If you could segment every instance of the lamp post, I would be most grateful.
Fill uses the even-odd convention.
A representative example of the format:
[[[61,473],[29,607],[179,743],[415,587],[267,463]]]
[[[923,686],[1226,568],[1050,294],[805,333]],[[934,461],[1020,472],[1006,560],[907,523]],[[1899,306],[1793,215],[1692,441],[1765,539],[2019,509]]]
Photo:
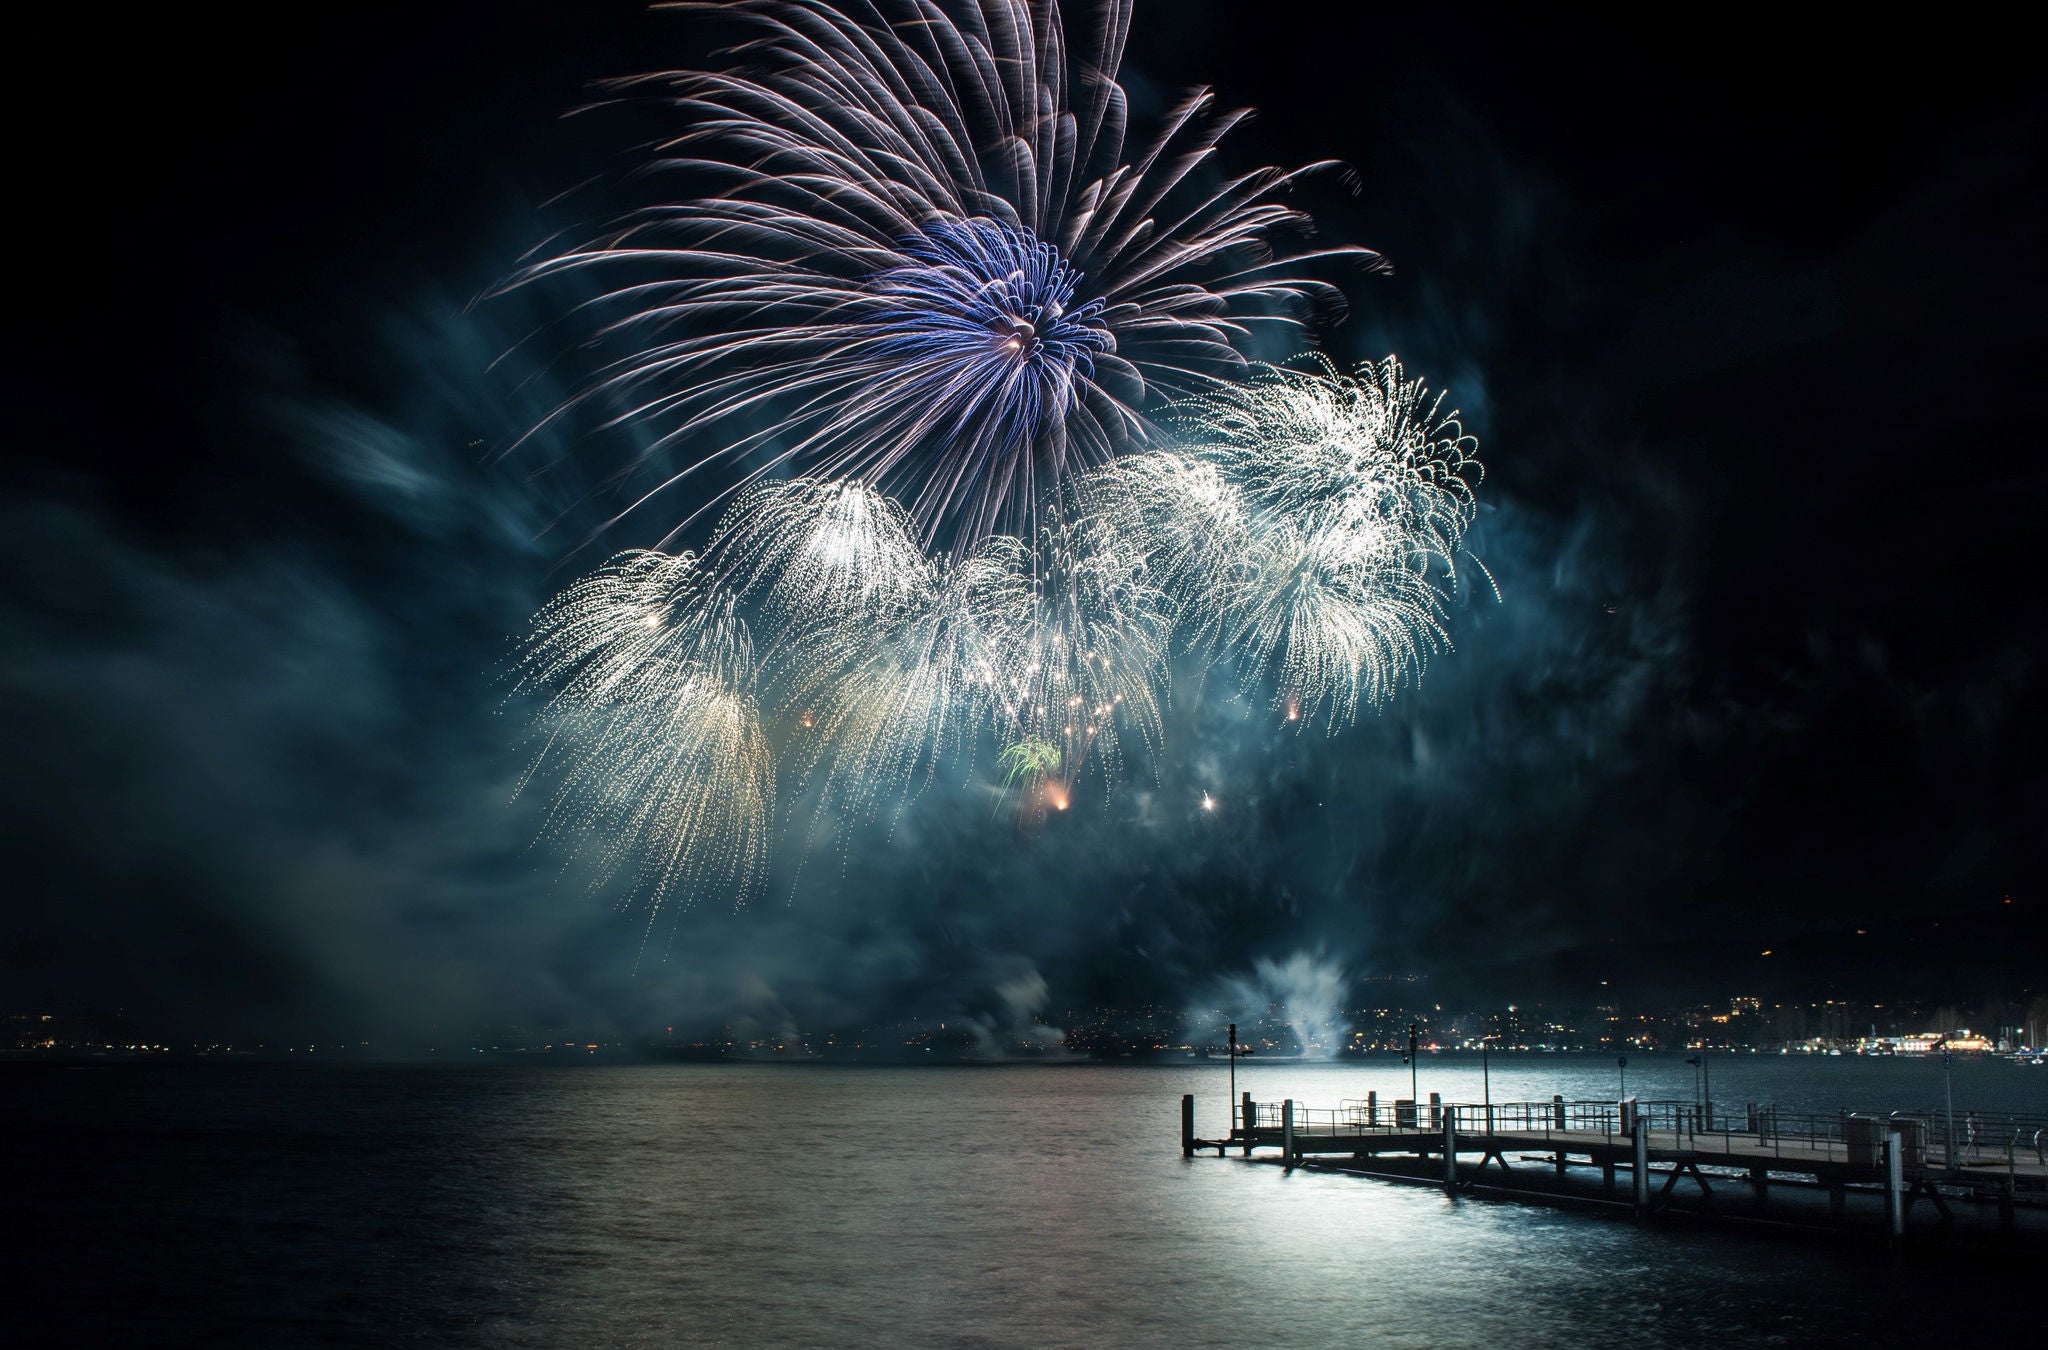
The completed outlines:
[[[1481,1038],[1483,1096],[1486,1128],[1489,1135],[1493,1132],[1493,1114],[1491,1108],[1489,1046],[1494,1036],[1490,1035]]]
[[[1235,1056],[1237,1040],[1235,1023],[1229,1023],[1228,1028],[1229,1046],[1228,1051],[1230,1086],[1231,1120],[1236,1123],[1239,1118],[1239,1105],[1235,1083]],[[1235,1136],[1236,1130],[1231,1132]]]
[[[1952,1053],[1944,1041],[1942,1052],[1943,1058],[1946,1129],[1947,1140],[1945,1154],[1947,1168],[1952,1171],[1956,1166],[1956,1138],[1954,1126],[1951,1071],[1952,1067]]]
[[[1618,1067],[1620,1078],[1620,1098],[1626,1098],[1626,1078],[1625,1073],[1627,1061],[1626,1056],[1617,1056]]]
[[[1709,1052],[1703,1039],[1700,1052],[1703,1106],[1708,1131],[1712,1129],[1711,1118],[1712,1113]]]
[[[1702,1041],[1698,1055],[1688,1059],[1687,1063],[1695,1068],[1696,1117],[1701,1123],[1701,1127],[1708,1131],[1712,1130],[1710,1080],[1710,1062],[1707,1048]]]

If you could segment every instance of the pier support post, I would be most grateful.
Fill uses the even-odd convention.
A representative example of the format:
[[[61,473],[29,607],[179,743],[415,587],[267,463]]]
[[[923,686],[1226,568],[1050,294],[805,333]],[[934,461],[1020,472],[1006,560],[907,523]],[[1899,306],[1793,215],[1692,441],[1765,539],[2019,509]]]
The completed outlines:
[[[1757,1201],[1761,1204],[1767,1200],[1768,1182],[1767,1168],[1762,1165],[1752,1165],[1749,1170],[1749,1177],[1756,1194]]]
[[[1294,1104],[1292,1099],[1284,1099],[1282,1106],[1282,1141],[1284,1166],[1291,1171],[1295,1163]]]
[[[1557,1132],[1562,1133],[1566,1126],[1566,1112],[1561,1094],[1554,1094],[1552,1099],[1553,1127]],[[1561,1176],[1566,1172],[1566,1152],[1561,1145],[1555,1153],[1555,1165],[1557,1173]]]
[[[1456,1107],[1443,1115],[1444,1185],[1446,1195],[1455,1195],[1457,1186],[1456,1123]]]
[[[1633,1152],[1633,1194],[1634,1204],[1639,1215],[1647,1210],[1649,1202],[1649,1186],[1646,1121],[1637,1113],[1632,1121],[1631,1135]]]
[[[1885,1192],[1889,1234],[1893,1242],[1902,1239],[1904,1231],[1905,1201],[1902,1136],[1899,1131],[1890,1131],[1887,1136],[1885,1147]]]
[[[1184,1094],[1181,1103],[1181,1145],[1184,1158],[1191,1157],[1194,1151],[1194,1094]]]
[[[1377,1126],[1377,1116],[1376,1091],[1369,1091],[1366,1101],[1366,1108],[1367,1126],[1372,1127]]]
[[[1253,1124],[1255,1120],[1255,1107],[1251,1093],[1247,1091],[1242,1096],[1242,1108],[1241,1125],[1242,1156],[1247,1158],[1251,1156],[1252,1146],[1251,1142]]]
[[[1440,1092],[1432,1092],[1429,1096],[1429,1116],[1430,1128],[1434,1130],[1440,1128],[1442,1120],[1442,1101]]]
[[[1846,1189],[1844,1183],[1836,1181],[1830,1183],[1828,1187],[1828,1207],[1830,1215],[1839,1217],[1844,1213],[1846,1201]]]

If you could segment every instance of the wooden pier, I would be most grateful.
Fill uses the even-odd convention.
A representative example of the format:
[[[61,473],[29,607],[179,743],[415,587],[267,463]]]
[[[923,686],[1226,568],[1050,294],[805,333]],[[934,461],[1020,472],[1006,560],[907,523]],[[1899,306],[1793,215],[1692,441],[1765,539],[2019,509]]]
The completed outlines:
[[[1752,1106],[1730,1120],[1690,1102],[1650,1101],[1455,1103],[1367,1098],[1318,1110],[1291,1101],[1258,1103],[1247,1093],[1233,1106],[1231,1131],[1225,1139],[1197,1138],[1192,1094],[1182,1101],[1182,1154],[1277,1151],[1284,1167],[1319,1166],[1438,1182],[1452,1195],[1483,1189],[1533,1200],[1606,1200],[1647,1216],[1669,1207],[1798,1221],[1794,1210],[1818,1211],[1813,1198],[1825,1194],[1825,1224],[1905,1237],[1909,1215],[1923,1202],[1939,1233],[1950,1233],[1957,1211],[1951,1202],[1995,1208],[1997,1235],[2012,1237],[2022,1207],[2048,1216],[2048,1118],[1966,1113],[1951,1122],[1944,1113],[1858,1112],[1795,1116]],[[1595,1168],[1600,1178],[1597,1188],[1584,1181]]]

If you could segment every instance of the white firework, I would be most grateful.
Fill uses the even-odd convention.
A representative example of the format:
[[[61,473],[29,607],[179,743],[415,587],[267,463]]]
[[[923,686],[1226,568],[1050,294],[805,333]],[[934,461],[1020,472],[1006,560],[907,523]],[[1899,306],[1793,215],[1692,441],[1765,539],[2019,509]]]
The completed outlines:
[[[1474,510],[1473,488],[1481,472],[1473,441],[1419,380],[1406,380],[1397,360],[1364,364],[1349,377],[1318,356],[1292,368],[1264,367],[1246,381],[1180,405],[1176,422],[1183,448],[1124,457],[1093,476],[1083,491],[1093,510],[1141,545],[1161,585],[1176,598],[1183,641],[1269,689],[1290,720],[1307,718],[1332,729],[1385,702],[1448,642],[1443,613]]]
[[[637,551],[620,555],[555,598],[537,615],[521,665],[521,686],[544,695],[535,771],[552,761],[556,783],[544,831],[595,860],[601,880],[631,865],[650,900],[650,921],[670,899],[686,905],[720,892],[743,904],[765,873],[775,793],[775,762],[753,692],[754,666],[751,640],[729,594],[710,587],[694,556]]]

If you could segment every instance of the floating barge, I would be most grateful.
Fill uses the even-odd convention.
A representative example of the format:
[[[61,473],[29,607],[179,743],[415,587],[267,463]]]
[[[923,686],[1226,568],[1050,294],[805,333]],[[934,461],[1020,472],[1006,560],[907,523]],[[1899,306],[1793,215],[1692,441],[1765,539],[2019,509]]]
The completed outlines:
[[[1954,1233],[1960,1205],[1996,1219],[1992,1240],[2039,1242],[2048,1232],[2048,1117],[1932,1112],[1791,1114],[1753,1105],[1731,1119],[1693,1102],[1636,1100],[1463,1103],[1366,1098],[1319,1110],[1288,1101],[1259,1103],[1248,1092],[1234,1106],[1228,1138],[1197,1138],[1193,1094],[1182,1097],[1182,1153],[1188,1158],[1208,1150],[1265,1156],[1289,1168],[1312,1167],[1441,1184],[1447,1194],[1490,1193],[1537,1202],[1623,1205],[1644,1217],[1667,1209],[1874,1232],[1901,1240],[1916,1207],[1925,1201],[1921,1224],[1943,1238]]]

